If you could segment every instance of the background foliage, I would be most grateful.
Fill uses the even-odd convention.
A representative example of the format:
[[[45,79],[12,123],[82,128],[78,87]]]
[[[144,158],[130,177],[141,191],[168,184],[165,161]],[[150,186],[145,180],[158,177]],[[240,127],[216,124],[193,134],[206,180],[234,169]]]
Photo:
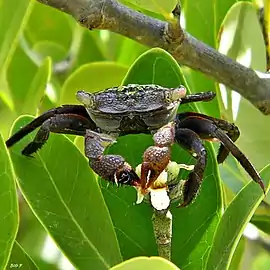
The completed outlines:
[[[132,188],[117,188],[95,177],[82,153],[82,138],[53,134],[44,148],[32,159],[21,156],[20,151],[35,135],[29,135],[7,152],[3,141],[13,132],[39,114],[50,108],[67,103],[76,103],[75,93],[79,88],[91,92],[118,85],[132,83],[154,83],[173,88],[183,83],[190,92],[213,90],[217,92],[217,99],[212,102],[180,107],[180,111],[197,111],[232,121],[238,125],[242,135],[237,143],[259,170],[267,187],[270,179],[269,154],[266,145],[269,145],[270,118],[263,115],[239,96],[201,74],[185,67],[180,67],[169,54],[159,48],[149,49],[124,37],[105,31],[91,31],[81,28],[70,16],[33,1],[26,0],[10,1],[0,0],[0,148],[0,217],[0,268],[45,269],[68,269],[67,258],[77,269],[89,269],[89,264],[94,269],[122,269],[154,267],[161,269],[266,269],[270,262],[269,253],[259,245],[264,245],[270,231],[269,198],[263,196],[259,187],[253,183],[236,161],[231,156],[223,165],[218,167],[215,158],[215,150],[211,144],[206,144],[209,155],[203,187],[195,203],[185,209],[178,209],[172,204],[173,227],[172,263],[158,258],[140,257],[115,266],[125,260],[138,256],[157,256],[157,251],[151,222],[152,210],[148,204],[135,205],[136,193]],[[260,71],[266,70],[266,49],[258,17],[258,2],[239,1],[182,0],[182,24],[192,35],[242,63]],[[122,138],[108,151],[123,155],[133,167],[141,163],[142,152],[152,143],[151,137],[144,135],[131,135]],[[163,20],[170,19],[177,1],[122,0],[121,2],[135,9]],[[249,220],[260,229],[260,237],[253,243],[241,235]],[[195,161],[184,151],[176,145],[173,149],[173,160],[189,164]],[[52,237],[60,250],[52,244]]]

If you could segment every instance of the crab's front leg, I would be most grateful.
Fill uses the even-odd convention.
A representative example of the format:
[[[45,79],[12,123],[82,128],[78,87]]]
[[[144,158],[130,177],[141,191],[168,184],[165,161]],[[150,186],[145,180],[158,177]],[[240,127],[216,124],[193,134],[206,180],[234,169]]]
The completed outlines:
[[[115,141],[111,136],[104,134],[97,133],[90,130],[86,130],[85,141],[85,154],[89,160],[89,164],[92,169],[100,176],[104,179],[113,182],[117,184],[122,184],[134,186],[137,186],[140,180],[136,173],[132,168],[125,160],[122,156],[118,155],[110,155],[108,154],[104,155],[104,152],[107,146],[115,142]]]
[[[183,207],[189,205],[195,198],[200,190],[207,161],[207,153],[202,142],[197,134],[193,131],[189,129],[184,128],[182,129],[177,129],[175,133],[175,141],[193,155],[197,160],[193,171],[189,174],[187,179],[184,185],[183,194],[183,201],[181,205],[178,206]]]

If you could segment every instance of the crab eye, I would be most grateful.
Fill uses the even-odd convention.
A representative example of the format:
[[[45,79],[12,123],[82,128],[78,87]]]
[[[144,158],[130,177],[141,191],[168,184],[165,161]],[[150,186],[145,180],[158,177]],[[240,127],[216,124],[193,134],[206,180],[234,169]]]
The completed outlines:
[[[77,100],[79,101],[86,106],[89,107],[93,106],[94,102],[94,95],[91,94],[87,92],[81,90],[77,92],[76,95]]]
[[[185,87],[181,86],[177,88],[172,88],[166,91],[165,93],[165,97],[166,101],[170,103],[171,102],[178,101],[182,98],[186,96],[186,91]]]
[[[171,97],[172,101],[176,101],[186,96],[186,88],[184,86],[180,86],[180,87],[173,89],[171,93]]]

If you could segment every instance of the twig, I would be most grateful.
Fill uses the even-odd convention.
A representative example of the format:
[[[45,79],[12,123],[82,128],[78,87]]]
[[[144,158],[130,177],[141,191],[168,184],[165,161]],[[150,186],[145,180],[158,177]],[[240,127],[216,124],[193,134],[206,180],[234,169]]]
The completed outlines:
[[[198,70],[235,90],[254,105],[258,109],[265,114],[270,114],[270,75],[264,74],[258,75],[258,73],[251,69],[243,66],[196,39],[182,29],[178,20],[167,22],[155,19],[133,10],[121,4],[115,0],[36,0],[39,2],[56,8],[71,15],[86,28],[93,29],[106,29],[130,38],[150,47],[159,47],[164,49],[173,55],[178,62],[193,69]]]
[[[159,256],[160,256],[167,259],[167,260],[171,260],[171,249],[172,229],[172,216],[171,212],[167,209],[168,210],[162,210],[160,211],[153,208],[154,212],[153,215],[152,220],[156,241],[158,248],[158,252]]]

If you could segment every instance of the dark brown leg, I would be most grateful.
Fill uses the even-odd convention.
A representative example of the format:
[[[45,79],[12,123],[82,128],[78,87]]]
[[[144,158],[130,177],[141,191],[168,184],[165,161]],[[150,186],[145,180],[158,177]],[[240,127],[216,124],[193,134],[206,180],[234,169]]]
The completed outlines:
[[[177,120],[176,129],[187,128],[193,130],[197,134],[198,134],[201,139],[210,140],[218,139],[223,145],[226,149],[226,151],[221,149],[219,152],[218,159],[224,158],[224,155],[231,152],[233,155],[239,162],[248,173],[254,181],[258,183],[265,193],[264,185],[261,178],[256,170],[247,158],[241,151],[234,143],[232,139],[221,128],[227,127],[225,126],[226,121],[221,120],[221,122],[217,119],[213,119],[213,118],[198,114],[186,114],[186,116],[180,114],[177,116]],[[238,135],[233,138],[238,137],[239,133]],[[218,121],[218,123],[213,122]]]
[[[224,120],[215,118],[202,114],[192,112],[188,112],[186,113],[182,113],[178,115],[177,116],[177,121],[181,124],[186,119],[190,117],[200,118],[202,119],[206,119],[210,121],[226,133],[227,136],[234,142],[237,140],[240,135],[240,131],[239,130],[233,123],[230,123]],[[224,161],[227,157],[229,153],[229,150],[222,144],[221,143],[217,157],[218,164],[219,163],[223,163]],[[201,134],[201,138],[204,138],[202,137],[206,135],[205,134]]]
[[[185,128],[181,128],[176,130],[175,135],[175,141],[185,149],[191,153],[197,160],[194,169],[188,176],[188,178],[184,185],[183,198],[183,203],[178,206],[182,207],[186,206],[192,202],[195,198],[199,192],[202,182],[207,160],[207,153],[198,135],[193,131],[189,129]]]
[[[92,130],[95,130],[96,126],[95,124],[90,118],[84,106],[78,105],[64,105],[61,107],[55,108],[48,111],[44,113],[19,130],[19,131],[12,135],[6,142],[6,147],[10,147],[27,135],[43,124],[45,121],[57,115],[73,114],[74,115],[80,116],[88,120],[90,126]]]
[[[58,114],[46,120],[42,123],[40,128],[37,133],[33,141],[28,144],[22,151],[22,154],[29,156],[39,150],[45,143],[48,140],[50,132],[56,133],[60,133],[77,135],[84,136],[87,128],[88,129],[92,126],[88,119],[82,116],[74,114]]]
[[[201,92],[188,95],[184,96],[186,97],[181,98],[181,104],[185,104],[187,103],[203,101],[206,102],[211,100],[217,95],[214,92],[210,91],[206,92]]]

